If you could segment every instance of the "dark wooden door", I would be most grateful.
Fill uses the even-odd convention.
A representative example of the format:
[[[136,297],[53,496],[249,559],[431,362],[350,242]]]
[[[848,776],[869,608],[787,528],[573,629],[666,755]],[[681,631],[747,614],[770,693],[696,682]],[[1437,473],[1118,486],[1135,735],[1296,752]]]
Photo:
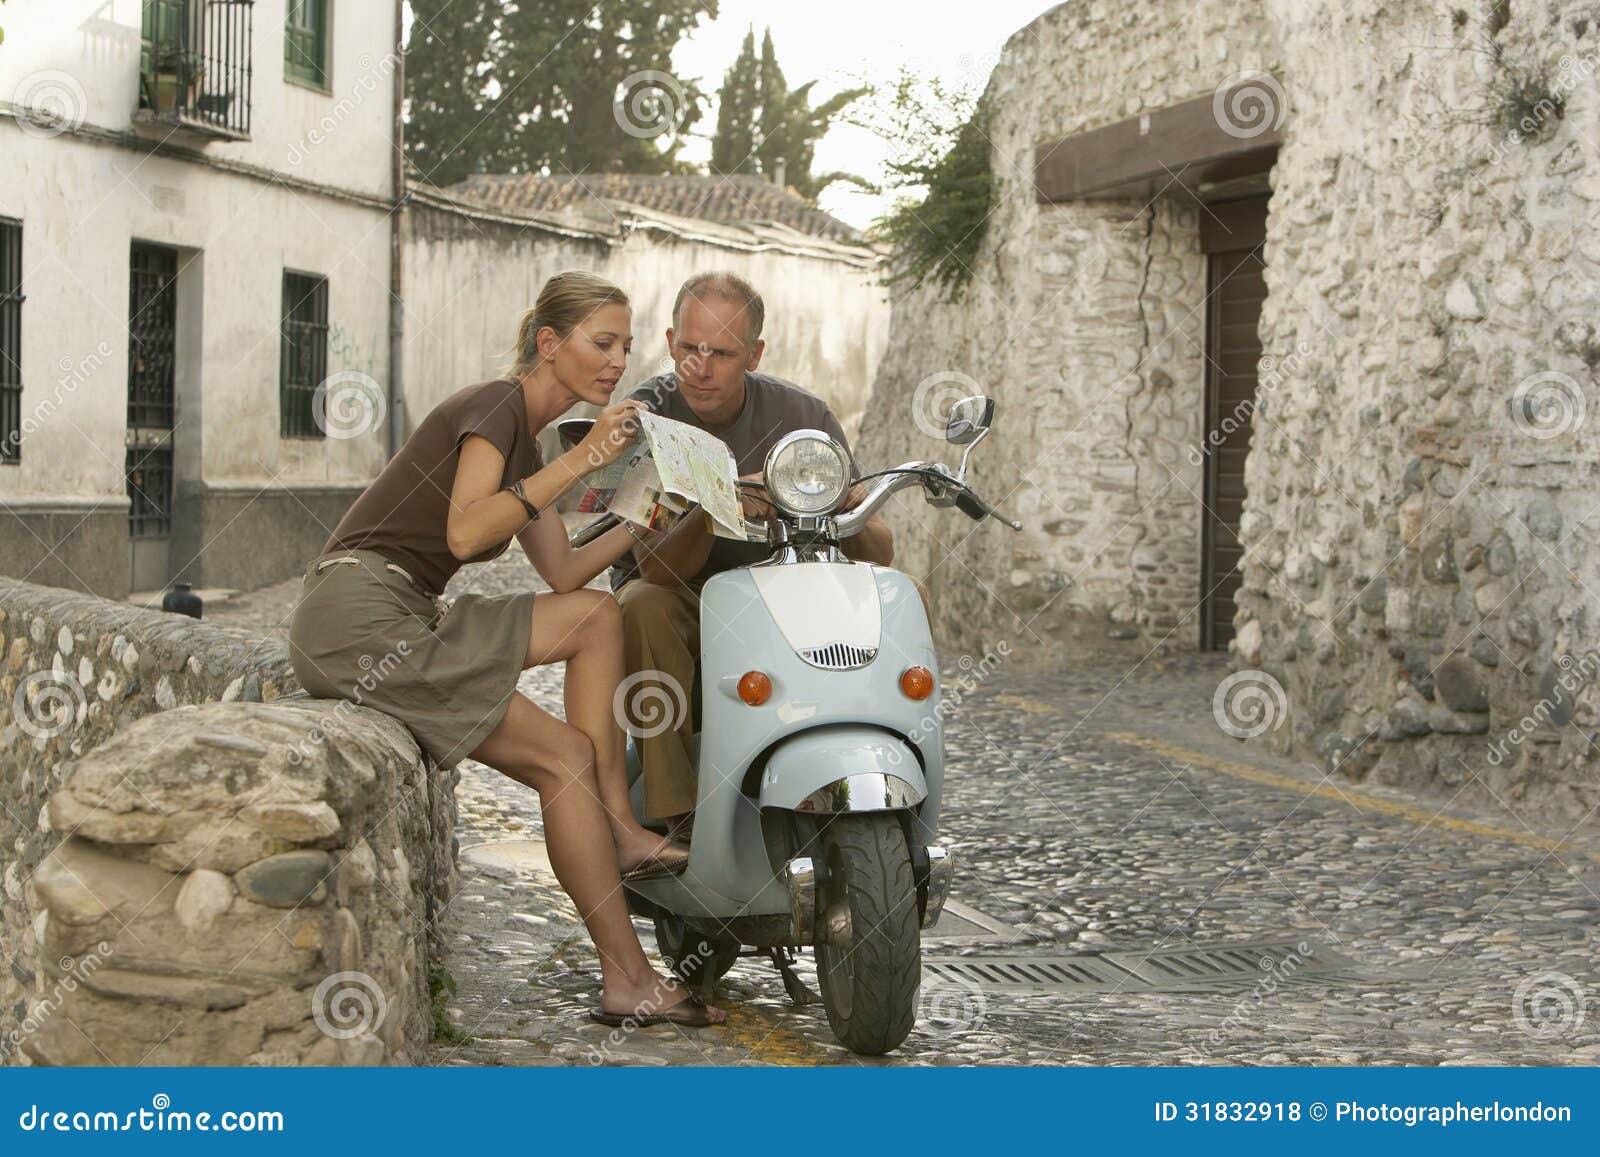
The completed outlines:
[[[1202,539],[1201,646],[1205,649],[1225,649],[1232,636],[1242,554],[1238,535],[1245,494],[1244,465],[1249,448],[1261,353],[1259,322],[1266,291],[1262,253],[1266,216],[1266,197],[1212,206],[1201,239],[1207,255],[1207,334],[1205,400],[1204,510]]]

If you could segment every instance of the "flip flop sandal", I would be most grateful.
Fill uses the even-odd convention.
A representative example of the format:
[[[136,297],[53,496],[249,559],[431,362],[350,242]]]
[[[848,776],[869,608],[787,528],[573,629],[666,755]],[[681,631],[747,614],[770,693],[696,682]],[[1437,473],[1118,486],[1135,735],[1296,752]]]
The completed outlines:
[[[590,1020],[612,1027],[637,1028],[663,1024],[669,1024],[684,1027],[710,1027],[714,1024],[709,1017],[709,1011],[703,1000],[695,994],[688,994],[685,999],[664,1012],[649,1014],[628,1014],[607,1012],[602,1008],[590,1009]]]
[[[659,857],[659,853],[649,857],[637,865],[620,873],[622,881],[630,881],[667,875],[681,874],[688,867],[688,858],[686,854],[683,858],[664,862]]]

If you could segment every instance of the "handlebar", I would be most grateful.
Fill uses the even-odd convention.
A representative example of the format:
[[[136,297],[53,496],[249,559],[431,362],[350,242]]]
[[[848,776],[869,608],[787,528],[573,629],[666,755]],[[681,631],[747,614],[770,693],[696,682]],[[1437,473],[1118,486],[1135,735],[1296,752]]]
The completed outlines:
[[[1003,516],[956,477],[941,463],[912,461],[882,472],[859,506],[833,519],[840,540],[859,534],[868,521],[892,495],[913,485],[921,485],[928,489],[931,497],[945,498],[941,505],[949,505],[951,500],[962,512],[975,520],[992,518],[1016,531],[1023,529],[1021,523]],[[621,520],[615,514],[605,514],[576,533],[571,540],[573,547],[581,547],[593,541],[619,524]],[[764,535],[751,541],[766,541]]]
[[[1023,529],[1021,523],[1002,516],[961,481],[940,462],[908,462],[885,472],[856,508],[836,517],[835,522],[839,539],[844,539],[860,532],[867,521],[893,494],[914,484],[924,485],[932,497],[952,497],[958,508],[976,520],[991,517],[1016,531]]]

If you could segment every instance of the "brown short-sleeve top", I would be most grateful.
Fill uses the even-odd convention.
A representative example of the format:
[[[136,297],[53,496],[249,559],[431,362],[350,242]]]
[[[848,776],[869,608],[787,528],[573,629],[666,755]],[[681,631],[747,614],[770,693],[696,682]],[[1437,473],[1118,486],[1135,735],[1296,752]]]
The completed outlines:
[[[498,379],[463,388],[435,407],[345,514],[323,548],[323,553],[363,548],[377,551],[405,568],[430,593],[439,594],[462,563],[450,552],[445,534],[461,442],[469,433],[484,436],[505,456],[502,486],[537,472],[543,464],[535,436],[530,432],[522,386],[512,379]],[[509,544],[509,539],[467,560],[475,564],[498,557]]]

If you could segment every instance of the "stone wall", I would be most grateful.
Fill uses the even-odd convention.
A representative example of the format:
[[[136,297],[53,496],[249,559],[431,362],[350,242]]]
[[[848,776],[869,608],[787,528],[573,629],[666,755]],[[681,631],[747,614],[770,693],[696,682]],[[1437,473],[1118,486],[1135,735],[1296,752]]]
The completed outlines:
[[[281,645],[251,634],[88,596],[0,580],[0,699],[6,706],[0,737],[0,841],[5,893],[0,908],[0,1058],[11,1064],[319,1064],[404,1062],[429,1038],[428,976],[432,915],[454,892],[454,776],[429,765],[398,721],[351,705],[307,699],[296,688]]]
[[[1201,470],[1188,453],[1202,438],[1204,262],[1198,244],[1198,206],[1185,195],[1040,206],[1035,199],[1034,145],[1207,92],[1240,70],[1274,67],[1276,50],[1256,8],[1208,2],[1193,4],[1064,3],[1011,38],[989,84],[996,199],[966,296],[952,304],[929,289],[895,295],[890,338],[863,424],[862,457],[871,467],[942,454],[939,409],[963,393],[984,392],[998,399],[996,431],[974,454],[973,484],[1026,527],[1021,533],[925,507],[913,493],[891,507],[901,564],[924,578],[941,632],[954,645],[981,648],[999,635],[1013,639],[1019,655],[1037,660],[1109,646],[1137,656],[1154,645],[1195,646],[1199,564]]]
[[[1575,820],[1600,803],[1593,762],[1600,650],[1596,536],[1599,247],[1600,4],[1392,5],[1372,0],[1273,0],[1263,5],[1066,3],[1011,38],[991,80],[996,203],[965,300],[946,304],[927,291],[896,295],[891,342],[873,390],[863,444],[873,466],[930,453],[939,403],[978,388],[999,400],[996,434],[975,454],[975,484],[1028,527],[1022,534],[969,522],[905,496],[894,513],[904,566],[924,576],[945,639],[966,648],[1010,636],[1020,658],[1071,660],[1112,645],[1133,665],[1158,648],[1198,645],[1204,289],[1194,196],[1178,185],[1145,202],[1035,203],[1034,146],[1148,110],[1211,95],[1246,69],[1264,72],[1284,114],[1264,249],[1268,293],[1260,328],[1264,357],[1248,462],[1234,686],[1260,689],[1269,714],[1258,728],[1219,709],[1219,722],[1342,773]]]
[[[1246,473],[1249,498],[1241,536],[1247,552],[1235,661],[1282,682],[1288,725],[1269,733],[1278,749],[1318,753],[1330,770],[1542,810],[1570,824],[1600,803],[1593,762],[1600,649],[1595,512],[1600,443],[1594,418],[1600,266],[1597,238],[1600,6],[1513,4],[1503,26],[1484,5],[1471,8],[1277,0],[1268,6],[1284,40],[1282,81],[1294,118],[1275,171],[1266,257],[1269,292],[1261,327],[1266,350],[1306,349],[1296,381],[1260,401]]]

